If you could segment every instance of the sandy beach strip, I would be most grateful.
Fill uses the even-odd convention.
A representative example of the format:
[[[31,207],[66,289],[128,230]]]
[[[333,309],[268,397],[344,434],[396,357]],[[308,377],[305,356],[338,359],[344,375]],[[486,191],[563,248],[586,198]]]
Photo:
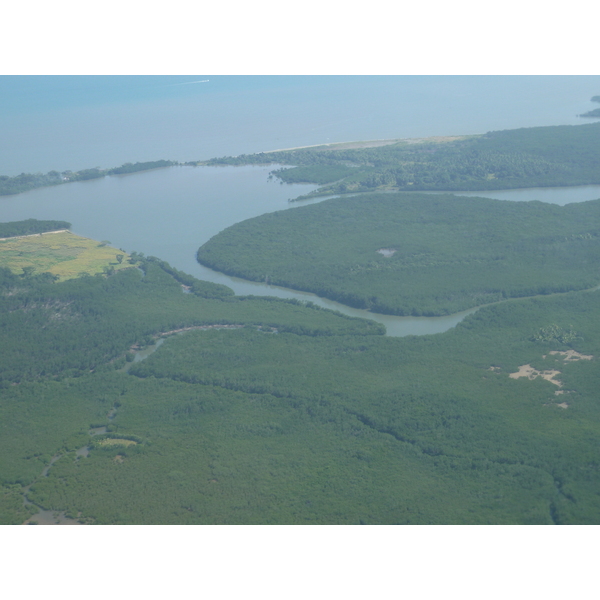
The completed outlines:
[[[403,142],[407,144],[434,143],[441,143],[464,139],[471,136],[433,136],[424,138],[401,138],[360,141],[336,142],[296,147],[272,150],[261,153],[267,153],[284,152],[296,150],[312,148],[333,149],[337,149],[342,150],[378,147]]]

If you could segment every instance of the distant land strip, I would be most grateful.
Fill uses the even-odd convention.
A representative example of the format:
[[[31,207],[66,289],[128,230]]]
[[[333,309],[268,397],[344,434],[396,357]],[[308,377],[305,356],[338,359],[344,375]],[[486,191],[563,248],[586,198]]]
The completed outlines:
[[[176,161],[164,160],[134,163],[126,163],[118,167],[107,169],[93,168],[73,172],[69,170],[61,172],[53,170],[45,174],[41,173],[22,173],[14,177],[0,176],[0,195],[13,195],[39,188],[75,182],[101,178],[107,176],[134,173],[173,166],[186,165],[196,166],[196,163],[180,163]]]
[[[318,189],[289,201],[296,201],[322,196],[351,194],[378,191],[480,191],[540,187],[561,187],[600,184],[600,122],[591,124],[537,127],[497,131],[474,135],[436,136],[420,138],[398,138],[330,143],[181,163],[169,160],[129,163],[110,169],[93,168],[74,172],[68,171],[31,174],[22,173],[16,177],[0,176],[0,195],[11,195],[42,187],[173,166],[211,166],[282,165],[269,173],[269,179],[277,178],[282,183],[297,183],[319,185]]]
[[[497,131],[479,135],[457,136],[436,136],[424,138],[379,140],[324,145],[236,156],[227,156],[197,163],[203,165],[282,165],[270,172],[270,177],[289,184],[297,183],[319,185],[318,189],[290,201],[302,200],[320,196],[339,195],[378,191],[477,191],[541,187],[556,187],[600,184],[600,123],[579,125],[549,126]]]
[[[321,149],[329,149],[342,150],[379,147],[399,143],[415,144],[424,143],[440,143],[462,139],[473,136],[432,136],[423,138],[398,138],[361,141],[334,142],[330,143],[279,149],[267,151],[267,153],[286,152],[311,148],[316,150]]]

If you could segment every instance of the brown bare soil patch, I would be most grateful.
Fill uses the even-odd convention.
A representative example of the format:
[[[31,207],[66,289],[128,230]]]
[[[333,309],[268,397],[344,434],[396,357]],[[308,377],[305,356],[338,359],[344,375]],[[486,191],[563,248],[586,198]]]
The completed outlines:
[[[164,337],[188,331],[195,330],[201,330],[224,329],[236,329],[243,328],[244,325],[231,324],[227,325],[213,324],[214,325],[191,326],[169,331],[163,332],[154,337],[162,336]],[[134,349],[134,347],[131,348]]]
[[[562,356],[565,362],[572,362],[580,360],[591,360],[594,358],[593,355],[584,355],[577,352],[573,350],[566,351],[550,351],[549,355],[558,355]]]
[[[531,380],[541,377],[557,386],[562,387],[562,383],[554,379],[561,372],[556,370],[552,370],[538,371],[528,364],[520,366],[518,372],[509,374],[509,378],[517,379],[522,377],[526,377]]]

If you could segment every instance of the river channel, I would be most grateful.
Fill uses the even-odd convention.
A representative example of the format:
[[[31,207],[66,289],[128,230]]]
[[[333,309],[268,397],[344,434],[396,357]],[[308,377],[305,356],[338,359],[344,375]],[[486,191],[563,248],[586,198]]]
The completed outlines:
[[[32,486],[36,483],[35,481],[23,488],[22,494],[24,506],[38,508],[37,512],[31,515],[23,524],[56,525],[79,525],[83,524],[79,520],[67,517],[64,511],[47,510],[29,500],[28,495]],[[147,356],[157,349],[164,340],[160,339],[155,345],[135,353],[134,362],[138,362],[145,359]],[[56,454],[43,469],[37,479],[47,477],[54,463],[66,455],[61,454]],[[78,461],[88,456],[90,449],[90,445],[86,445],[76,450],[74,456],[74,460]],[[105,434],[108,430],[108,426],[100,426],[89,429],[88,433],[90,437]],[[118,408],[113,406],[108,412],[106,416],[109,423],[115,418]]]
[[[421,335],[443,332],[453,327],[476,309],[442,317],[401,317],[375,314],[365,310],[354,309],[311,294],[230,277],[199,265],[195,257],[198,248],[216,234],[240,221],[278,210],[292,210],[297,206],[324,201],[319,199],[290,204],[288,200],[316,189],[313,185],[283,185],[268,178],[268,173],[278,166],[272,165],[268,167],[174,167],[137,174],[110,177],[35,190],[14,196],[0,198],[0,221],[11,221],[31,218],[65,220],[71,222],[73,233],[99,240],[106,240],[116,247],[158,257],[197,278],[227,285],[238,295],[261,295],[310,301],[322,307],[339,311],[347,315],[371,319],[383,324],[389,336]],[[600,186],[581,186],[569,188],[544,188],[490,192],[468,192],[461,195],[490,197],[501,200],[524,201],[538,200],[561,205],[600,198]]]

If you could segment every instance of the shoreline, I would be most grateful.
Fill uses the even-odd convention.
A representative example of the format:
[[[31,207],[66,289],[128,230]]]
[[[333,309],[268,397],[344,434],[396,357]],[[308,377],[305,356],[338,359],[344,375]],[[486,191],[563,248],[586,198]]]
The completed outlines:
[[[377,147],[404,142],[408,144],[414,144],[431,142],[434,143],[442,143],[473,137],[472,135],[457,135],[455,136],[433,136],[421,138],[397,138],[357,141],[334,142],[328,143],[278,149],[253,153],[256,154],[261,154],[281,152],[285,152],[302,149],[315,148],[331,149],[336,146],[339,150]]]

